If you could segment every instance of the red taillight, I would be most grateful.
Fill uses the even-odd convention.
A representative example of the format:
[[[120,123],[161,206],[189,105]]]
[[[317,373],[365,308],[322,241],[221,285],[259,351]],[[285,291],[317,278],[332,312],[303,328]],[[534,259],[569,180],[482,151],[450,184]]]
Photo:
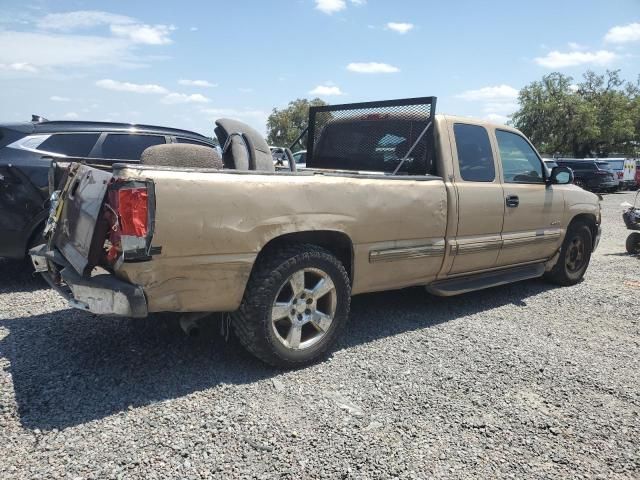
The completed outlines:
[[[129,235],[139,237],[146,237],[148,230],[148,194],[146,188],[138,188],[124,189],[117,190],[118,200],[118,205],[117,210],[120,220],[120,229],[122,235]]]
[[[146,187],[121,187],[110,190],[108,194],[107,213],[107,218],[112,226],[108,235],[107,260],[113,264],[123,252],[126,258],[144,249],[149,231],[149,216],[148,191]]]
[[[623,172],[617,172],[617,175],[618,179],[623,179]]]

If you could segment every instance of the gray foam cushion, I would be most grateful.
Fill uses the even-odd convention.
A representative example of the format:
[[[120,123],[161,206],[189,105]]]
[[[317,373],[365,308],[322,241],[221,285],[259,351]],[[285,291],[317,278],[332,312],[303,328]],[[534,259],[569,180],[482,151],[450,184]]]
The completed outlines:
[[[147,165],[179,167],[204,168],[223,169],[223,163],[217,151],[213,148],[199,145],[189,144],[165,144],[161,145],[152,146],[144,150],[141,157],[140,164]]]

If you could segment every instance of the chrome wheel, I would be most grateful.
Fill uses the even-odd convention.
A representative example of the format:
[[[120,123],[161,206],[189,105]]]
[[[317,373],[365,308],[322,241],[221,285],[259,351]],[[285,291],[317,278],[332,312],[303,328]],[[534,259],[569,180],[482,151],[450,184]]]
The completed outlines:
[[[566,258],[566,266],[568,271],[573,273],[579,271],[584,265],[586,257],[586,252],[585,245],[584,241],[582,237],[578,236],[573,239],[569,245],[567,249]]]
[[[315,268],[306,268],[294,272],[281,286],[271,309],[271,324],[276,337],[285,347],[295,350],[303,350],[314,345],[324,337],[331,326],[335,317],[337,300],[336,288],[330,276],[322,270]]]

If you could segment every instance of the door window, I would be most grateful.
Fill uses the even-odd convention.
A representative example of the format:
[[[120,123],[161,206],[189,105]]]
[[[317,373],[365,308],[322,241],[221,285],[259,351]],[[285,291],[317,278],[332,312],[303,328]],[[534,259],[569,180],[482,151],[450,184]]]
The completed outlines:
[[[460,174],[464,181],[481,182],[492,182],[495,178],[495,166],[488,134],[485,128],[475,125],[456,123],[454,126],[454,130]]]
[[[53,134],[38,146],[38,150],[43,152],[60,154],[72,157],[87,157],[98,139],[99,133],[70,133],[68,134]]]
[[[544,183],[544,178],[541,160],[526,140],[519,135],[514,133],[501,130],[496,130],[496,137],[500,153],[504,179],[504,183]]]
[[[165,139],[163,136],[153,135],[125,134],[109,134],[102,145],[102,158],[110,159],[139,160],[144,150],[148,147],[165,143]]]

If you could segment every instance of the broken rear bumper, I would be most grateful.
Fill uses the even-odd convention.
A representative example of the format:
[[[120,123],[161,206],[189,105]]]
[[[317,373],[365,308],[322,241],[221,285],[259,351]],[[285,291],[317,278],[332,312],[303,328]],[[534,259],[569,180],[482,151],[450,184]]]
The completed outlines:
[[[50,251],[46,245],[42,245],[31,250],[30,254],[36,271],[41,272],[48,284],[66,298],[72,307],[96,314],[122,316],[138,318],[146,317],[148,313],[147,303],[143,289],[139,286],[123,281],[108,273],[94,275],[88,278],[80,276],[60,253],[54,249]]]

